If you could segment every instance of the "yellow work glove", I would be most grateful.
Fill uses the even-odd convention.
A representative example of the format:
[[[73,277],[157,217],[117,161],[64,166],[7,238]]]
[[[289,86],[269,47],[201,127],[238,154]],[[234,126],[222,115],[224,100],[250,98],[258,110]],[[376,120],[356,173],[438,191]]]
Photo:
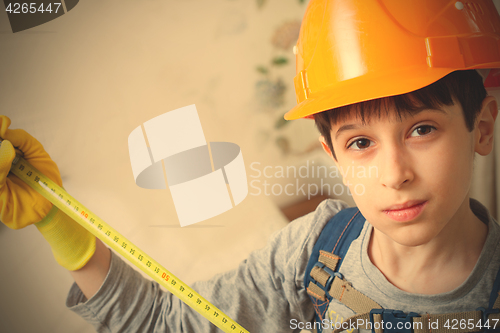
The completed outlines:
[[[32,224],[36,226],[50,245],[55,258],[59,264],[69,270],[77,270],[84,266],[95,252],[95,237],[89,232],[25,183],[16,176],[9,173],[17,149],[27,161],[57,184],[62,186],[62,182],[57,165],[53,162],[40,143],[33,137],[23,130],[19,129],[12,130],[8,128],[11,122],[7,116],[0,116],[0,138],[3,140],[0,147],[0,220],[7,226],[13,229],[20,229]]]

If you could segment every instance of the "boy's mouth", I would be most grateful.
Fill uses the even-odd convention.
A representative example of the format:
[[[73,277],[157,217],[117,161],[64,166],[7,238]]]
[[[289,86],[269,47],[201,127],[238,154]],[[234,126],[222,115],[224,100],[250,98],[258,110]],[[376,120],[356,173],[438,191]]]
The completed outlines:
[[[404,222],[412,220],[418,216],[423,210],[427,203],[427,200],[412,200],[404,203],[403,204],[393,205],[383,210],[384,213],[389,217],[394,220]]]

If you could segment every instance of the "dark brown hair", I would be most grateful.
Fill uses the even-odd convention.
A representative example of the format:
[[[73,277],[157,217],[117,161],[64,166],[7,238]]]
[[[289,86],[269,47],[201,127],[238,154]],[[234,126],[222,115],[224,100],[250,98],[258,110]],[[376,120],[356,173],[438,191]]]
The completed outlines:
[[[379,117],[384,114],[388,115],[393,112],[399,120],[415,112],[423,107],[431,109],[453,105],[454,101],[458,101],[462,107],[466,126],[470,132],[474,129],[476,119],[481,107],[482,102],[487,95],[481,76],[476,70],[465,70],[452,72],[441,79],[427,86],[409,93],[377,99],[340,107],[314,114],[314,120],[319,131],[324,138],[335,159],[336,157],[333,148],[331,136],[331,131],[332,125],[345,121],[353,113],[365,123],[371,118],[375,116]]]

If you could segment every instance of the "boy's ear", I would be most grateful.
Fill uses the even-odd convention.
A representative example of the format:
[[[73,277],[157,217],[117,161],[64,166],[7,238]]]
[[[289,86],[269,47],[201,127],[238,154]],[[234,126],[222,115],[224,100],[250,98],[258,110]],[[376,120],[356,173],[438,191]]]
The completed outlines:
[[[482,103],[481,110],[478,116],[477,122],[476,129],[475,151],[481,155],[488,155],[492,151],[494,138],[494,125],[498,112],[496,99],[492,96],[487,96]]]
[[[338,169],[339,167],[338,161],[334,158],[332,153],[325,140],[324,136],[320,136],[319,139],[324,151],[325,151],[334,162],[337,167]],[[342,178],[343,184],[347,186],[346,179],[346,178],[343,174]],[[341,168],[340,170],[342,170]]]
[[[331,151],[326,142],[326,138],[325,140],[324,136],[320,136],[319,139],[320,142],[322,146],[324,151],[335,161],[335,160]]]

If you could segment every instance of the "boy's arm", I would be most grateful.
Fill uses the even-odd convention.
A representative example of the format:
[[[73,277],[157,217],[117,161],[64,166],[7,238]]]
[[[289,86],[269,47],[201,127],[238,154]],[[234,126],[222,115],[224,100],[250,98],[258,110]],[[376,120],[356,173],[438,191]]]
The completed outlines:
[[[111,255],[109,249],[97,238],[95,253],[83,268],[70,272],[73,278],[80,289],[87,299],[90,299],[99,290],[105,279],[109,271]]]
[[[275,234],[265,248],[253,252],[236,269],[216,276],[207,281],[194,283],[191,287],[209,301],[250,332],[300,332],[300,327],[313,319],[314,310],[303,284],[305,269],[315,241],[326,221],[345,206],[333,203],[322,203],[316,213],[300,218]],[[94,326],[97,331],[102,332],[114,331],[121,332],[221,332],[213,324],[171,294],[161,289],[157,283],[145,278],[121,259],[115,253],[111,252],[110,270],[99,290],[89,300],[75,284],[72,288],[66,303],[68,307]]]

